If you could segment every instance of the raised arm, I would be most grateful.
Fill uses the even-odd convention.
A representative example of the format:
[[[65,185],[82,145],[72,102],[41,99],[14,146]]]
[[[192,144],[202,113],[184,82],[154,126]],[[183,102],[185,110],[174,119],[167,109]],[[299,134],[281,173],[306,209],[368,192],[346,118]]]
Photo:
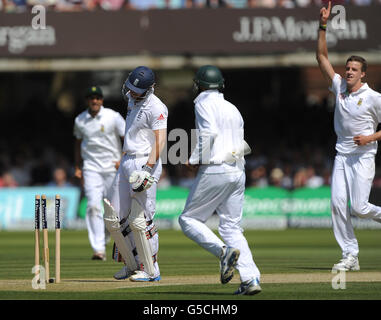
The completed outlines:
[[[326,28],[331,9],[331,1],[329,1],[327,8],[323,7],[320,11],[320,21],[318,33],[318,41],[317,45],[316,58],[318,62],[321,71],[323,75],[331,87],[332,83],[332,80],[335,74],[335,72],[331,64],[328,59],[328,52],[326,40]]]

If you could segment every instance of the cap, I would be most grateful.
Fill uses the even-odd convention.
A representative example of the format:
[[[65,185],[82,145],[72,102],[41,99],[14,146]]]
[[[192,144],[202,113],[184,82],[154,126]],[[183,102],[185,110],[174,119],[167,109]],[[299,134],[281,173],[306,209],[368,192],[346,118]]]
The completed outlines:
[[[98,86],[93,86],[87,89],[85,97],[87,98],[93,95],[97,95],[101,97],[103,97],[103,93],[100,87]]]

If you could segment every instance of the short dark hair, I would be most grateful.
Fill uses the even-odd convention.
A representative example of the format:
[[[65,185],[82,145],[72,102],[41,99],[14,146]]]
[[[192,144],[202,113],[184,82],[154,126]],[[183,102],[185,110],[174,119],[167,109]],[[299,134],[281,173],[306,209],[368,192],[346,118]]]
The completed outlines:
[[[363,57],[359,56],[358,56],[353,55],[351,56],[347,59],[346,64],[351,61],[353,61],[360,62],[362,65],[361,70],[362,72],[366,72],[367,68],[367,62]]]

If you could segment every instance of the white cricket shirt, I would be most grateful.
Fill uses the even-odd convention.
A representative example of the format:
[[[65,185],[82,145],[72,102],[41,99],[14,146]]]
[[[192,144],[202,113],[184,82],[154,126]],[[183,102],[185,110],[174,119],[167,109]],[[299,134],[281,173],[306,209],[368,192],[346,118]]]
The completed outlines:
[[[366,153],[371,154],[377,154],[377,142],[375,141],[363,146],[356,145],[353,140],[354,136],[361,135],[369,135],[374,134],[381,119],[381,94],[372,90],[365,82],[360,89],[353,93],[348,93],[346,80],[338,74],[335,74],[330,90],[336,95],[336,104],[334,116],[334,127],[337,138],[336,149],[339,154],[362,154]]]
[[[125,130],[125,122],[122,116],[117,112],[111,109],[102,107],[94,119],[87,110],[78,115],[75,119],[74,130],[74,134],[76,138],[82,140],[81,147],[81,154],[83,161],[83,169],[99,172],[111,172],[116,171],[115,166],[115,162],[121,160],[121,141],[120,137],[123,137]]]
[[[225,172],[230,170],[243,170],[244,166],[244,157],[233,163],[229,164],[226,163],[227,155],[236,150],[243,143],[244,137],[244,122],[240,113],[236,107],[224,98],[223,94],[216,90],[207,90],[200,93],[194,101],[195,105],[195,121],[197,141],[195,147],[189,160],[189,164],[212,164],[205,168],[208,172]],[[217,163],[217,167],[212,165]]]
[[[124,140],[123,151],[130,155],[138,156],[149,155],[155,142],[155,135],[153,131],[167,128],[168,110],[166,106],[154,93],[150,93],[146,99],[137,102],[127,93],[128,101],[128,106],[126,120],[126,126]]]

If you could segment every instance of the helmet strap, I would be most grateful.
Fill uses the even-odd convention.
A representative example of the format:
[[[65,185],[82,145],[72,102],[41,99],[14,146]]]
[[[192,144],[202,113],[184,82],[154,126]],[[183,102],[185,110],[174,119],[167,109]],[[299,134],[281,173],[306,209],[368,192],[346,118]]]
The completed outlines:
[[[148,88],[142,95],[135,98],[133,99],[137,102],[140,102],[144,100],[152,93],[153,93],[154,89],[153,88],[154,84]]]

